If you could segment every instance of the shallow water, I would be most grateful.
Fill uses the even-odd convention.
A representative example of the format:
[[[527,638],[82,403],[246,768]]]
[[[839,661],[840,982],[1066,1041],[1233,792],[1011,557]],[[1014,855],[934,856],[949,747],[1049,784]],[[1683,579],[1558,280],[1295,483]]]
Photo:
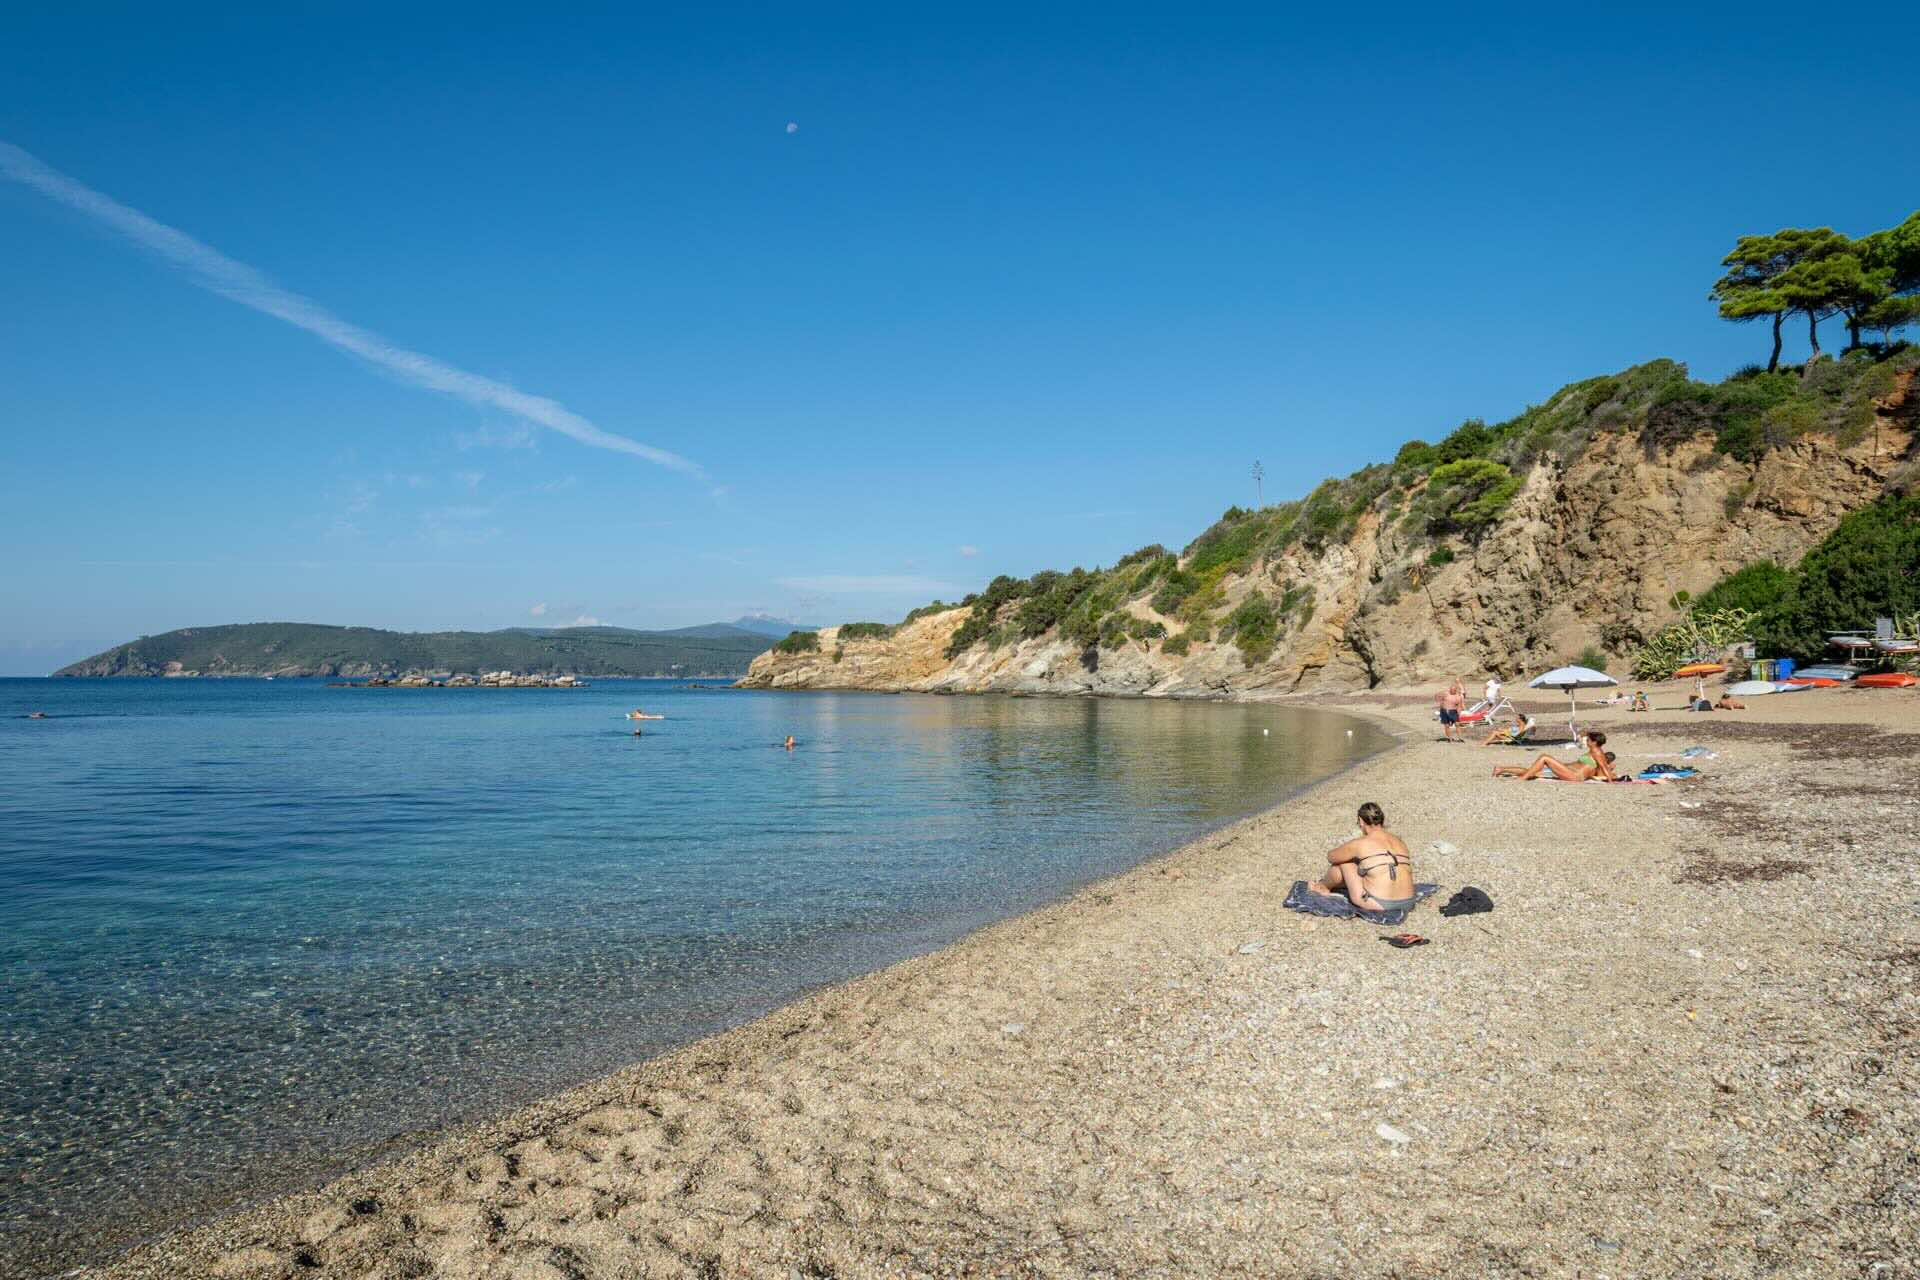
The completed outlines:
[[[924,951],[1259,808],[1386,745],[1368,724],[1314,710],[1162,702],[691,691],[675,682],[602,682],[587,690],[356,690],[285,680],[0,681],[0,1264],[0,1274],[48,1272],[182,1218],[342,1168],[398,1139],[562,1087],[768,1010],[809,989]],[[637,704],[668,715],[635,738],[621,713]]]

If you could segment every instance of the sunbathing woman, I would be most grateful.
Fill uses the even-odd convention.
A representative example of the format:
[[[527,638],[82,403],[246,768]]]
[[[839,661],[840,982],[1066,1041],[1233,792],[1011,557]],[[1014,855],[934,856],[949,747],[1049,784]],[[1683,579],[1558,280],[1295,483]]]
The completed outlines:
[[[1344,894],[1355,907],[1367,911],[1387,911],[1411,906],[1415,900],[1410,851],[1402,839],[1385,829],[1384,812],[1377,803],[1362,803],[1357,814],[1362,834],[1327,853],[1328,869],[1323,878],[1306,882],[1310,891],[1331,895]]]
[[[1509,725],[1494,728],[1483,741],[1483,746],[1522,744],[1527,740],[1535,726],[1535,721],[1530,717],[1525,717]]]
[[[1616,756],[1603,750],[1606,739],[1605,733],[1596,730],[1583,735],[1584,753],[1574,762],[1565,762],[1548,755],[1540,755],[1532,765],[1524,767],[1515,765],[1495,766],[1493,777],[1515,777],[1524,780],[1536,779],[1549,772],[1563,780],[1574,781],[1599,780],[1612,782],[1622,780],[1613,767]]]
[[[1723,692],[1717,702],[1713,703],[1715,710],[1746,710],[1744,703],[1734,698],[1728,693]]]

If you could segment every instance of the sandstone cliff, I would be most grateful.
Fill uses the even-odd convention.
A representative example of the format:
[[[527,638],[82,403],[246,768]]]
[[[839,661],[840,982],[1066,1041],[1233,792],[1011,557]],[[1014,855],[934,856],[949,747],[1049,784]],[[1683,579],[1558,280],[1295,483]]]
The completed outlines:
[[[1714,435],[1670,430],[1677,415],[1651,396],[1573,434],[1573,444],[1534,455],[1512,470],[1514,489],[1496,521],[1468,536],[1433,536],[1418,514],[1426,479],[1369,486],[1331,539],[1273,538],[1230,565],[1176,615],[1156,612],[1154,583],[1120,592],[1099,643],[1068,637],[1065,624],[1032,636],[1020,634],[1014,602],[993,614],[993,634],[949,656],[950,644],[975,611],[963,606],[913,619],[883,636],[841,637],[840,627],[821,631],[818,651],[761,654],[742,683],[747,687],[1219,696],[1257,691],[1310,692],[1429,682],[1451,674],[1522,675],[1576,659],[1588,645],[1621,655],[1675,616],[1669,601],[1677,591],[1698,592],[1755,559],[1791,564],[1847,514],[1913,475],[1919,402],[1909,364],[1867,402],[1848,431],[1813,430],[1779,440],[1745,460],[1715,448]],[[1238,604],[1255,595],[1284,603],[1271,645],[1235,643],[1219,632]],[[1177,559],[1180,569],[1194,564],[1199,541]]]

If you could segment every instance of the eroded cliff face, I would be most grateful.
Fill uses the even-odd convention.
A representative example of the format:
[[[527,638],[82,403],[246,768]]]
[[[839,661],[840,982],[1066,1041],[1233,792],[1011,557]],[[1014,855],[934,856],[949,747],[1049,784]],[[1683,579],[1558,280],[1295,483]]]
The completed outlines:
[[[947,643],[968,615],[963,607],[918,619],[884,638],[840,640],[838,627],[821,631],[819,652],[760,655],[742,684],[748,687],[1211,697],[1410,685],[1495,671],[1509,678],[1574,660],[1588,644],[1623,653],[1674,618],[1668,602],[1676,591],[1700,592],[1736,568],[1762,558],[1789,565],[1830,532],[1843,515],[1879,497],[1915,454],[1905,385],[1866,438],[1846,447],[1825,436],[1806,435],[1747,464],[1713,451],[1710,439],[1695,439],[1653,452],[1636,433],[1600,434],[1570,463],[1549,455],[1535,462],[1501,521],[1475,543],[1449,542],[1454,561],[1430,567],[1431,541],[1407,536],[1393,518],[1369,511],[1347,539],[1312,553],[1297,545],[1224,580],[1223,616],[1251,592],[1311,591],[1311,612],[1294,611],[1269,658],[1250,664],[1232,642],[1194,642],[1186,654],[1169,653],[1160,639],[1089,649],[1062,639],[1056,631],[1017,644],[977,644],[948,660]],[[1146,594],[1127,602],[1127,611],[1179,633],[1186,624],[1154,613]]]

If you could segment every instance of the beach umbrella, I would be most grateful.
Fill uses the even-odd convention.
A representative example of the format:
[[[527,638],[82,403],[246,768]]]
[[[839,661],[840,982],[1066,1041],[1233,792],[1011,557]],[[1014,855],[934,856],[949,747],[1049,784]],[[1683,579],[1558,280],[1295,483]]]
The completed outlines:
[[[1586,667],[1574,665],[1554,669],[1530,681],[1529,686],[1533,688],[1565,689],[1569,698],[1569,728],[1576,738],[1580,735],[1573,721],[1578,710],[1575,703],[1575,691],[1582,688],[1617,686],[1618,681],[1605,673]]]

